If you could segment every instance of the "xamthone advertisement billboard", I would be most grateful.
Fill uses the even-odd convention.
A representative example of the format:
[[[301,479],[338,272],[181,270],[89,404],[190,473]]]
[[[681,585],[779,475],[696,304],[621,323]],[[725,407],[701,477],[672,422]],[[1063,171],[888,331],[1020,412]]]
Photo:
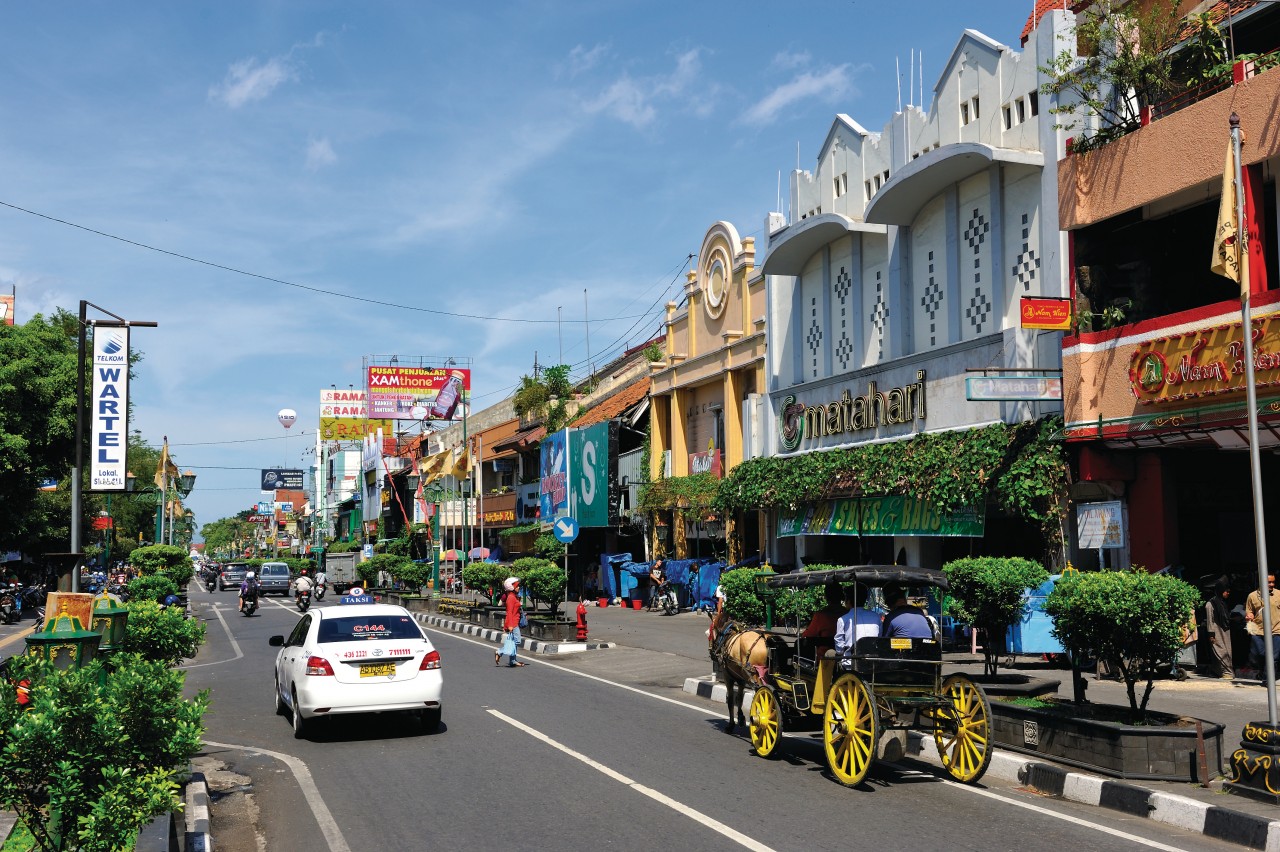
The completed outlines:
[[[618,446],[618,423],[611,421],[580,429],[571,430],[569,441],[573,515],[581,527],[606,527],[618,524],[617,450]]]
[[[543,437],[541,444],[540,473],[540,520],[545,524],[550,524],[558,517],[570,515],[567,429]]]
[[[321,389],[320,394],[320,418],[355,418],[364,419],[368,417],[365,389],[355,390]]]
[[[367,368],[368,414],[373,418],[407,420],[433,420],[442,421],[461,420],[470,401],[470,369],[385,366],[371,366]]]
[[[121,491],[126,489],[126,466],[129,352],[129,328],[97,325],[93,337],[91,419],[89,491]]]

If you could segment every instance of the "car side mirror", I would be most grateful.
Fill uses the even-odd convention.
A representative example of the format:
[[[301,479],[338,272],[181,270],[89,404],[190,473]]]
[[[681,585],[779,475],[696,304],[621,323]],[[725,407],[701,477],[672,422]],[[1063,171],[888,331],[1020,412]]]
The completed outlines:
[[[285,638],[283,635],[274,635],[269,638],[269,645],[273,647],[280,647],[284,646]]]

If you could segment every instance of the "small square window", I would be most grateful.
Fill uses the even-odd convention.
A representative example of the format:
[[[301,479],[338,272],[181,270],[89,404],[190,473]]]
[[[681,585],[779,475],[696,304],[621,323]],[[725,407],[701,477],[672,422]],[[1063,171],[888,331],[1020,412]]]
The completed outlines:
[[[1003,114],[1003,126],[1005,130],[1009,130],[1012,126],[1011,121],[1011,106],[1005,105],[1002,110]]]

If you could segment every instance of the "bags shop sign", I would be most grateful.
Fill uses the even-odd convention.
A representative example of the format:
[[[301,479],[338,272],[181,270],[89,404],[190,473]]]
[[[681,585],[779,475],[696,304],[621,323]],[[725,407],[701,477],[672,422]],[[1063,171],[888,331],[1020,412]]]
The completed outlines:
[[[868,393],[854,398],[846,388],[840,399],[823,404],[808,406],[798,402],[793,393],[782,398],[778,421],[780,442],[784,451],[795,451],[805,440],[875,429],[880,426],[906,424],[918,418],[924,421],[926,414],[925,370],[916,370],[917,382],[883,391],[878,390],[876,381],[869,382]]]
[[[779,520],[778,533],[780,537],[804,535],[891,536],[980,537],[984,535],[985,516],[978,510],[958,510],[945,514],[923,499],[900,495],[836,499],[803,505],[794,510],[783,512]]]

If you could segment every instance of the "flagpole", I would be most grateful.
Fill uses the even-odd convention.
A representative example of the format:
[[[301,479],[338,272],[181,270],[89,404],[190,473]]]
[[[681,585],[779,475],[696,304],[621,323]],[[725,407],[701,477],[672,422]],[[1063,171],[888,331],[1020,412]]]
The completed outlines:
[[[1242,176],[1241,136],[1240,119],[1234,111],[1229,118],[1234,158],[1236,200],[1237,242],[1240,261],[1242,319],[1246,374],[1246,386],[1251,476],[1258,569],[1258,586],[1262,599],[1263,631],[1266,638],[1266,651],[1263,655],[1265,662],[1269,723],[1274,728],[1278,724],[1275,663],[1271,645],[1273,640],[1271,610],[1267,592],[1268,561],[1266,546],[1266,533],[1260,465],[1253,339],[1250,302],[1248,227],[1245,218],[1245,205]]]

